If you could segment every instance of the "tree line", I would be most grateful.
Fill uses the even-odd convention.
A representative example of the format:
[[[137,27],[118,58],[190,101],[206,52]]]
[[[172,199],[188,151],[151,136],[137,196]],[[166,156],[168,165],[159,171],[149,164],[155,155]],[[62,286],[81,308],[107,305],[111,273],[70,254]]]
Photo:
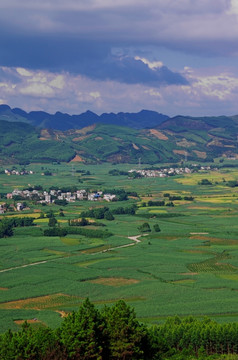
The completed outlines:
[[[101,207],[96,208],[81,212],[81,217],[86,218],[86,217],[90,218],[103,219],[110,220],[114,220],[114,214],[119,215],[127,214],[131,215],[135,215],[137,206],[135,205],[130,205],[132,206],[123,207],[121,206],[110,210],[107,206]]]
[[[21,218],[15,217],[13,218],[4,218],[1,220],[0,221],[0,238],[13,236],[13,228],[17,227],[32,226],[33,226],[33,224],[34,218],[28,217]]]
[[[99,311],[87,298],[82,304],[78,311],[74,311],[65,318],[60,327],[54,330],[46,327],[32,328],[26,321],[18,332],[8,331],[0,336],[0,358],[6,360],[87,360],[91,359],[98,360],[172,360],[198,359],[202,360],[209,359],[226,359],[225,354],[238,354],[238,323],[220,324],[207,318],[198,320],[191,316],[183,319],[178,317],[168,318],[164,324],[148,327],[137,320],[134,309],[121,300],[111,307],[105,306]]]
[[[63,237],[69,234],[76,234],[88,237],[89,238],[107,238],[113,235],[111,232],[107,231],[90,229],[72,226],[68,226],[70,227],[54,227],[47,229],[44,230],[44,236],[58,236]]]

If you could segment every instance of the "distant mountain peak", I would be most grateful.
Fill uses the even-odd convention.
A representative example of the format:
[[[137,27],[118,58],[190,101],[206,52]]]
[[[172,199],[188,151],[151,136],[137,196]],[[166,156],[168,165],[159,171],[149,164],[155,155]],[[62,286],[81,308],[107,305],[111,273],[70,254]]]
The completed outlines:
[[[19,108],[12,109],[7,105],[0,105],[0,115],[7,115],[9,120],[10,121],[19,121],[28,123],[41,128],[47,128],[59,130],[80,129],[86,126],[98,123],[130,127],[136,129],[141,129],[157,126],[170,117],[153,111],[143,109],[137,113],[121,112],[117,113],[102,113],[100,116],[93,112],[88,110],[78,115],[71,115],[57,111],[54,115],[43,111],[32,111],[28,113]],[[11,113],[14,114],[12,120],[11,119]]]

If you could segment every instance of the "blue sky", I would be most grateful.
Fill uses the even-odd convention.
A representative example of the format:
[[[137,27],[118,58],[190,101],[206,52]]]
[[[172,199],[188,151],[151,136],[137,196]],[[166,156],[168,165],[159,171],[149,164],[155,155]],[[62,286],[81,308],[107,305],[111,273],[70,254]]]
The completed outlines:
[[[238,0],[73,0],[42,0],[38,2],[31,0],[0,0],[0,104],[6,103],[12,107],[20,107],[27,111],[34,110],[42,110],[52,113],[58,111],[67,112],[71,114],[84,112],[88,109],[97,113],[126,111],[135,112],[145,109],[155,110],[171,116],[179,114],[196,116],[211,115],[231,115],[238,114],[238,67],[237,63],[238,49]]]

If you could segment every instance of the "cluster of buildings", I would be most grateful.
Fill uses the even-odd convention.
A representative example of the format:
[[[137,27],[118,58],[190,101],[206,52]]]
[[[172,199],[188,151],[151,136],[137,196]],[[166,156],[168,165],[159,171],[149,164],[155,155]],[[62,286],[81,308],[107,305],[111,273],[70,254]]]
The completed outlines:
[[[5,169],[4,171],[6,175],[30,175],[35,173],[31,170],[27,171],[28,170],[22,170],[20,171],[15,169],[9,170],[10,169]]]
[[[139,174],[143,177],[166,177],[171,176],[184,174],[188,174],[199,171],[199,170],[203,171],[218,170],[217,168],[212,168],[209,166],[201,166],[197,164],[192,164],[192,168],[185,167],[175,168],[174,167],[149,170],[143,169],[133,169],[128,171],[128,173],[135,173]]]
[[[192,172],[192,170],[186,167],[184,168],[176,168],[170,167],[172,168],[166,168],[155,170],[150,170],[140,169],[135,170],[133,169],[128,171],[128,173],[133,173],[135,172],[139,174],[143,177],[165,177],[183,174],[185,173],[188,174]]]
[[[115,194],[105,194],[101,191],[94,193],[88,193],[85,189],[78,190],[74,192],[64,192],[60,190],[41,191],[33,189],[32,191],[28,190],[20,190],[16,189],[7,194],[7,199],[14,199],[16,196],[18,200],[19,199],[33,200],[39,203],[53,203],[58,200],[69,202],[74,202],[77,200],[84,200],[95,201],[104,200],[109,202],[112,201],[116,201],[117,199]]]
[[[11,210],[9,211],[22,211],[24,208],[24,204],[19,202],[20,203],[14,204],[10,204],[9,206],[5,203],[0,204],[0,214],[4,214],[7,210],[8,207]]]

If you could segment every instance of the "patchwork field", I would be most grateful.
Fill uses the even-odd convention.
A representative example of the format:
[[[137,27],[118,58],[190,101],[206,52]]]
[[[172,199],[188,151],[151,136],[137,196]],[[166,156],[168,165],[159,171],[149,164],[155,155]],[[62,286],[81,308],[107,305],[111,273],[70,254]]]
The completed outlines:
[[[166,316],[177,314],[183,316],[190,314],[199,317],[206,315],[222,322],[238,319],[238,187],[228,187],[228,181],[238,180],[238,170],[228,169],[162,178],[152,178],[130,179],[126,176],[110,176],[107,171],[116,168],[125,171],[131,169],[130,165],[118,165],[88,166],[81,164],[74,164],[75,170],[88,170],[90,175],[84,176],[79,172],[72,172],[72,165],[28,165],[36,174],[25,176],[13,176],[0,175],[0,193],[6,193],[16,188],[23,188],[29,185],[40,185],[47,189],[54,184],[58,186],[76,186],[80,189],[98,190],[121,188],[138,193],[138,197],[132,197],[125,201],[108,203],[104,202],[77,201],[62,207],[53,204],[44,206],[30,201],[27,209],[19,213],[9,211],[0,217],[35,217],[34,226],[14,228],[14,236],[0,239],[0,324],[2,332],[9,328],[18,329],[24,319],[36,325],[57,327],[68,312],[76,309],[86,297],[100,306],[123,299],[135,308],[138,318],[150,324],[162,322]],[[40,214],[52,210],[61,227],[65,227],[70,219],[80,218],[81,212],[93,208],[107,206],[111,209],[137,204],[136,214],[114,215],[115,220],[96,220],[106,226],[99,228],[114,234],[106,238],[96,238],[73,234],[49,237],[43,235],[44,230],[49,228],[47,217],[41,218]],[[169,194],[175,196],[181,196],[181,200],[174,200],[174,206],[148,206],[148,201],[168,200],[163,194]],[[149,224],[151,231],[144,233],[139,230],[145,222]],[[53,176],[41,176],[42,168],[52,172]],[[202,179],[211,179],[212,185],[199,185]],[[158,224],[161,231],[156,233],[154,226]],[[193,196],[193,200],[183,200],[187,196]],[[59,217],[61,207],[65,217]],[[140,235],[136,241],[131,238]]]

